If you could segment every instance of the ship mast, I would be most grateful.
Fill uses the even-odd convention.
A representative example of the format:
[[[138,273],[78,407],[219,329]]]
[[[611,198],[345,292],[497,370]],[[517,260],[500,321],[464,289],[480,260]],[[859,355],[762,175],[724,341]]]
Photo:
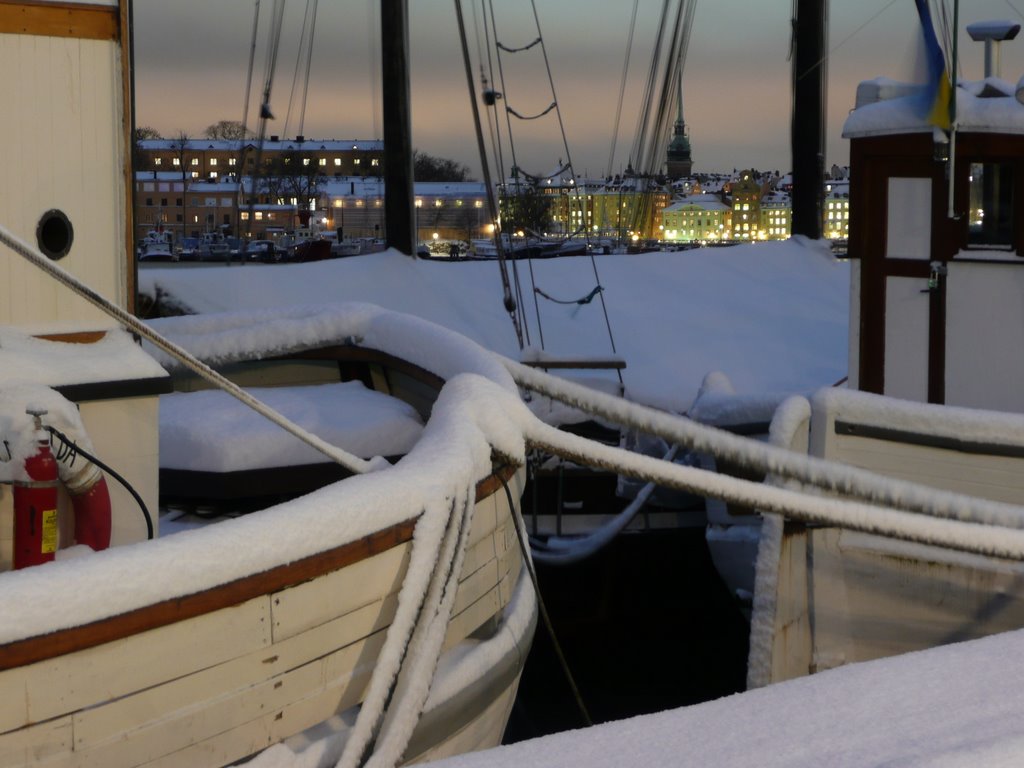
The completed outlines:
[[[796,17],[794,21],[793,90],[793,112],[791,132],[791,146],[793,170],[792,217],[792,234],[820,240],[822,234],[822,203],[825,149],[825,47],[827,11],[826,0],[796,0]]]
[[[408,7],[407,0],[381,0],[383,130],[384,150],[384,181],[385,215],[387,245],[410,255],[415,255],[413,192],[413,169],[410,104]]]

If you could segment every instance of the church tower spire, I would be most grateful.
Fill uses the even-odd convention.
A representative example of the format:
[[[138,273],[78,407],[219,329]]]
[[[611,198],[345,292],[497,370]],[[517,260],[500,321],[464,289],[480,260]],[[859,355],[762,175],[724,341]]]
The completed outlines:
[[[677,119],[675,123],[672,141],[670,142],[667,152],[667,174],[670,179],[677,179],[690,176],[692,171],[692,152],[683,113],[683,100],[681,71],[678,80],[678,100]]]

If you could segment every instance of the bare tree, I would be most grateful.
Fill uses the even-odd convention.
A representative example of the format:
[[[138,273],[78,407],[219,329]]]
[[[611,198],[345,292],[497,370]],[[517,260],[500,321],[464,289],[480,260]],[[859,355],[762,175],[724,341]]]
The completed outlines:
[[[266,193],[271,200],[280,199],[295,199],[303,225],[307,223],[312,203],[318,199],[318,190],[325,177],[311,158],[296,150],[283,153],[272,159],[261,172],[265,172],[258,181],[260,191]]]
[[[216,123],[209,126],[205,129],[203,134],[205,138],[213,139],[240,140],[251,137],[253,133],[245,128],[241,122],[232,120],[221,120]]]

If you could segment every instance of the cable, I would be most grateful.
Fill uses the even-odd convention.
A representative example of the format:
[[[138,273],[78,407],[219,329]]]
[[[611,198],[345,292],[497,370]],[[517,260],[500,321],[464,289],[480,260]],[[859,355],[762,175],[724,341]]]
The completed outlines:
[[[81,447],[67,436],[53,426],[45,425],[44,429],[61,442],[61,446],[57,450],[56,457],[58,461],[62,461],[70,455],[71,456],[68,466],[72,466],[76,456],[80,455],[114,478],[128,491],[138,504],[145,519],[147,530],[147,539],[154,539],[154,529],[151,515],[143,499],[127,481],[127,480],[105,463]]]
[[[593,723],[571,671],[569,667],[540,590],[539,583],[523,530],[519,526],[523,522],[521,515],[516,513],[516,507],[512,493],[504,477],[498,474],[507,499],[512,516],[517,539],[523,559],[535,591],[539,610],[560,665],[573,694],[575,702],[583,718],[585,726],[590,727]]]

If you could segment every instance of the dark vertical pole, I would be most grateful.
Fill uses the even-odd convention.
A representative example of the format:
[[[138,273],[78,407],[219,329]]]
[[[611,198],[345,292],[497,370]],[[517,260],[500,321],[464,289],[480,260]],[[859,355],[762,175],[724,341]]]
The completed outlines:
[[[382,62],[383,88],[383,121],[386,241],[389,246],[411,255],[415,253],[415,242],[413,196],[413,174],[410,109],[408,23],[407,0],[381,0]]]
[[[793,107],[791,146],[793,168],[792,233],[820,240],[822,233],[822,205],[825,153],[825,74],[826,0],[796,0],[797,14],[794,20]]]

